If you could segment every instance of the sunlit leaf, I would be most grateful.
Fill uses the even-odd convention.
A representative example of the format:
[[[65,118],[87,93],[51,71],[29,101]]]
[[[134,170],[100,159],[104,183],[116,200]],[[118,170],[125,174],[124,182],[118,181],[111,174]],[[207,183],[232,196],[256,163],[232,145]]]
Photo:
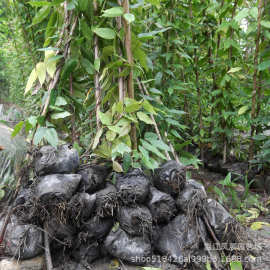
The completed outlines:
[[[249,106],[245,105],[246,106],[242,106],[238,111],[238,115],[241,115],[245,113],[249,108]]]
[[[123,172],[123,168],[122,167],[117,161],[113,160],[113,170],[119,173],[122,172]]]
[[[118,17],[123,15],[124,11],[125,10],[121,7],[114,7],[103,11],[102,17]]]
[[[114,30],[113,30],[109,28],[95,28],[93,31],[95,34],[102,38],[107,39],[114,39],[116,34],[115,34]]]
[[[103,128],[101,128],[101,130],[100,128],[96,134],[93,144],[92,149],[95,149],[99,143],[100,142],[100,138],[103,132]]]
[[[46,66],[44,62],[39,62],[36,66],[36,71],[38,79],[39,79],[40,85],[43,85],[44,82],[46,77]]]
[[[123,16],[125,20],[129,23],[131,23],[135,21],[135,16],[134,15],[130,13],[125,13],[127,14],[123,14],[125,15]]]
[[[148,124],[154,124],[152,120],[149,116],[142,112],[137,112],[137,115],[138,119]]]
[[[72,114],[67,111],[63,111],[65,112],[56,113],[52,114],[51,117],[53,119],[58,120],[56,119],[61,119],[71,116],[71,115]]]
[[[27,84],[25,89],[25,93],[23,94],[27,94],[30,90],[32,87],[38,76],[37,75],[36,69],[34,68],[31,73],[28,79]]]

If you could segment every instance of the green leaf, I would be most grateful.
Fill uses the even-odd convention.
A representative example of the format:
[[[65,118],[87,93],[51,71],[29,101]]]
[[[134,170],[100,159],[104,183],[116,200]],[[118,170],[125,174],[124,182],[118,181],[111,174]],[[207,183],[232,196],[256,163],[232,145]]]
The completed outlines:
[[[109,130],[106,132],[106,139],[111,142],[116,138],[117,134],[116,132]]]
[[[160,140],[151,139],[147,139],[149,143],[150,143],[154,146],[155,146],[160,149],[165,151],[169,151],[170,152],[171,150],[169,146],[162,141]]]
[[[55,128],[46,128],[45,132],[44,137],[48,142],[50,145],[56,148],[58,144],[58,136],[56,131]]]
[[[46,76],[46,66],[44,62],[39,62],[36,66],[36,70],[37,76],[39,80],[41,86],[42,86],[45,80]]]
[[[239,71],[243,68],[239,67],[233,67],[235,68],[231,68],[227,73],[234,73]]]
[[[28,121],[32,126],[33,127],[35,127],[37,123],[37,117],[35,116],[31,116],[27,119]]]
[[[117,161],[113,160],[113,170],[119,173],[123,172],[123,168],[122,167]]]
[[[37,75],[36,69],[34,68],[31,73],[28,79],[27,84],[25,89],[25,93],[23,94],[27,94],[30,90],[32,87],[38,76]]]
[[[249,108],[249,106],[245,105],[246,106],[242,106],[238,111],[238,115],[241,115],[245,113]]]
[[[172,28],[170,27],[166,27],[168,28],[165,28],[158,30],[146,33],[137,34],[139,35],[137,36],[141,39],[150,39],[154,38],[154,36],[160,33],[162,33]]]
[[[130,13],[125,13],[127,14],[124,14],[123,18],[124,16],[124,18],[127,22],[129,24],[135,21],[135,16],[134,15]]]
[[[131,151],[130,147],[124,143],[120,142],[122,143],[115,145],[117,146],[113,148],[112,151],[112,155],[119,154],[121,154],[123,156],[124,153],[130,153]]]
[[[93,31],[95,34],[102,38],[107,39],[114,39],[116,35],[114,31],[115,30],[113,30],[109,28],[95,28]]]
[[[134,100],[128,104],[125,109],[126,112],[129,113],[135,112],[138,111],[141,107],[142,106],[141,102],[139,102]]]
[[[249,9],[247,8],[242,9],[237,15],[236,15],[234,19],[235,19],[235,21],[239,22],[243,21],[241,20],[245,18],[249,15]]]
[[[64,100],[66,99],[60,96],[59,95],[56,99],[55,104],[55,106],[63,106],[68,104],[66,100]]]
[[[63,111],[65,112],[56,113],[52,114],[51,117],[53,119],[58,120],[56,119],[61,119],[71,116],[71,115],[72,114],[67,111]]]
[[[94,60],[94,67],[97,72],[99,72],[100,66],[100,58],[98,58]]]
[[[268,21],[262,20],[261,23],[261,25],[265,27],[270,29],[270,21]]]
[[[55,0],[51,2],[45,1],[29,1],[28,4],[29,4],[33,7],[38,7],[49,6],[53,6],[58,5],[65,1],[66,0]]]
[[[149,116],[142,112],[137,112],[137,115],[138,119],[148,124],[154,124],[151,118],[149,118]]]
[[[93,65],[88,59],[84,58],[82,58],[81,63],[82,66],[86,71],[89,75],[93,75],[95,73],[95,69]]]
[[[2,200],[4,198],[5,194],[5,190],[1,188],[0,191],[0,200]]]
[[[212,270],[211,265],[208,261],[206,264],[206,269],[208,270]]]
[[[50,6],[45,6],[41,8],[36,14],[32,22],[32,25],[35,25],[41,22],[49,15],[51,8]]]
[[[155,154],[161,158],[165,160],[167,160],[167,159],[157,148],[150,144],[146,141],[142,139],[140,140],[141,142],[143,147],[149,151],[150,151]]]
[[[121,7],[114,7],[103,11],[102,17],[118,17],[123,15],[124,11],[125,10]]]
[[[263,226],[267,226],[270,227],[270,224],[266,222],[253,222],[250,227],[252,230],[260,230]]]
[[[29,4],[33,7],[38,7],[49,6],[52,4],[50,2],[44,1],[29,1],[28,4]]]
[[[103,113],[100,111],[98,111],[98,115],[102,123],[102,124],[107,125],[111,125],[112,123],[112,116],[110,112],[110,111],[105,112],[107,113]]]
[[[80,11],[86,11],[88,6],[89,2],[88,0],[79,0],[78,5]]]
[[[230,266],[231,270],[243,270],[242,263],[239,261],[232,261],[231,263],[230,261]]]
[[[258,8],[256,7],[254,7],[250,9],[250,14],[253,18],[257,20],[258,16]]]
[[[144,109],[148,112],[155,115],[157,114],[154,108],[149,102],[148,100],[144,100],[142,104]]]
[[[82,20],[81,23],[81,28],[83,35],[87,40],[91,41],[92,39],[93,34],[90,27],[88,25],[86,21],[84,20]]]
[[[13,132],[12,132],[11,136],[14,137],[22,130],[24,123],[24,121],[20,121],[14,128]]]
[[[46,130],[46,128],[44,127],[38,127],[38,128],[34,137],[33,142],[35,145],[38,145],[44,137]]]
[[[131,125],[129,124],[124,126],[123,126],[120,131],[119,134],[119,138],[127,135],[127,133],[128,135],[131,129]]]
[[[101,136],[103,132],[103,128],[99,129],[94,139],[94,140],[93,144],[92,149],[95,149],[99,143],[100,139]]]
[[[71,73],[73,73],[78,63],[77,59],[71,58],[70,58],[65,62],[61,75],[61,80],[64,81],[69,77]]]
[[[258,70],[261,71],[265,70],[269,68],[270,68],[270,60],[266,60],[268,61],[265,61],[259,64],[258,66]]]

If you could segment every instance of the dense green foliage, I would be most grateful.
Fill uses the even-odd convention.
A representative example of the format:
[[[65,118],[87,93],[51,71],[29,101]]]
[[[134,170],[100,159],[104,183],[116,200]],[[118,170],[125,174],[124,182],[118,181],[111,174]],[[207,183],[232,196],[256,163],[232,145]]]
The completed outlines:
[[[0,65],[1,99],[17,103],[27,108],[29,118],[17,125],[14,135],[24,126],[35,144],[46,141],[56,146],[59,141],[56,129],[64,140],[74,142],[79,149],[91,149],[94,154],[112,160],[116,171],[141,164],[152,169],[161,161],[173,156],[174,150],[185,164],[198,164],[198,158],[203,158],[206,151],[210,150],[223,154],[223,162],[231,154],[240,158],[247,158],[265,164],[270,160],[270,142],[263,133],[268,128],[270,53],[269,49],[270,29],[270,4],[265,0],[251,1],[235,0],[207,1],[191,0],[161,0],[130,1],[130,12],[127,8],[128,1],[110,1],[71,0],[33,1],[28,2],[18,1],[7,1],[0,6],[1,32]],[[186,151],[188,146],[196,146],[195,157]]]

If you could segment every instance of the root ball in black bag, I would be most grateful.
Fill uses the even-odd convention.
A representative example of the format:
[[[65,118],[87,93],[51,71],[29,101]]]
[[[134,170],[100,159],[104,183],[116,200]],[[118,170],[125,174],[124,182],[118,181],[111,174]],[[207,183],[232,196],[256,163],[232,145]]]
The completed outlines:
[[[75,224],[79,222],[87,220],[90,216],[94,208],[94,207],[96,200],[96,194],[91,195],[87,193],[76,193],[71,199],[68,204],[68,213],[69,217]]]
[[[99,243],[97,241],[93,242],[89,242],[87,239],[83,239],[77,238],[75,242],[74,247],[72,251],[72,256],[76,262],[82,262],[84,261],[90,264],[91,263],[95,260],[99,258],[101,256],[100,247]]]
[[[104,188],[106,183],[105,181],[111,170],[105,167],[94,165],[92,165],[82,169],[78,172],[82,177],[82,180],[80,186],[80,191],[83,192],[91,193],[95,192],[100,189]]]
[[[208,220],[210,225],[214,231],[217,238],[221,241],[230,241],[234,240],[236,232],[234,230],[235,224],[236,226],[236,221],[228,212],[223,206],[216,201],[212,199],[208,199],[204,206],[204,211]]]
[[[37,198],[38,199],[44,202],[50,202],[50,200],[56,198],[63,199],[70,199],[75,192],[81,180],[81,175],[75,174],[53,174],[51,175],[43,176],[38,179],[38,183],[36,187],[36,191],[35,194]]]
[[[170,160],[164,164],[159,168],[155,169],[154,174],[154,184],[156,188],[160,190],[173,196],[177,196],[179,193],[184,187],[186,176],[185,166],[181,165],[175,161]]]
[[[54,248],[60,248],[64,245],[69,247],[72,246],[74,237],[76,232],[75,228],[73,227],[69,224],[65,224],[55,218],[53,218],[49,220],[48,225],[48,229],[49,238],[52,240],[56,240],[54,243]],[[60,240],[61,242],[60,244],[57,240]]]
[[[158,190],[154,187],[150,187],[149,200],[147,204],[148,208],[149,208],[152,215],[153,219],[156,223],[168,223],[175,214],[177,210],[176,209],[175,201],[174,200],[169,194],[162,192]]]
[[[146,199],[149,192],[150,182],[141,169],[135,169],[123,175],[118,174],[116,181],[116,186],[118,193],[119,200],[120,200],[122,204],[132,204],[136,202],[137,203],[143,203]]]
[[[140,206],[130,207],[124,206],[119,209],[117,217],[121,228],[126,231],[129,235],[136,236],[141,236],[148,235],[151,233],[152,229],[152,217],[150,212],[148,208],[144,206]]]
[[[194,180],[190,179],[191,180],[187,180],[184,186],[183,190],[180,191],[176,204],[179,210],[183,211],[183,212],[191,214],[195,209],[197,207],[201,207],[203,203],[203,202],[207,197],[207,195],[203,185],[199,183]]]
[[[81,238],[86,238],[93,241],[94,240],[100,240],[104,238],[110,231],[113,225],[113,219],[111,218],[101,218],[97,216],[94,216],[83,224],[81,227],[81,233],[80,231]]]
[[[9,256],[14,257],[13,256],[19,259],[30,259],[37,256],[43,252],[43,232],[36,226],[28,224],[23,224],[19,223],[16,217],[12,216],[10,222],[7,227],[3,243],[4,247],[4,253]],[[4,218],[0,223],[1,229],[3,224]]]
[[[105,240],[104,245],[109,254],[115,257],[123,260],[131,264],[139,265],[143,265],[147,263],[147,259],[149,259],[152,253],[150,240],[146,237],[133,237],[129,235],[123,230],[119,227],[117,231],[112,230]]]
[[[114,213],[118,205],[117,195],[116,192],[116,188],[111,184],[107,183],[106,188],[101,190],[96,193],[96,214],[100,217],[107,217],[114,216]]]
[[[71,173],[77,170],[79,166],[79,157],[78,153],[75,149],[68,145],[61,145],[56,150],[53,146],[46,145],[41,148],[37,153],[35,159],[35,168],[36,174],[40,176],[48,174],[67,173]]]
[[[193,254],[195,250],[199,249],[200,241],[200,236],[196,226],[196,224],[191,223],[187,216],[183,214],[177,216],[167,225],[162,228],[160,232],[160,236],[158,240],[154,245],[157,250],[160,254],[164,256],[168,256],[174,263],[181,264],[183,259]]]

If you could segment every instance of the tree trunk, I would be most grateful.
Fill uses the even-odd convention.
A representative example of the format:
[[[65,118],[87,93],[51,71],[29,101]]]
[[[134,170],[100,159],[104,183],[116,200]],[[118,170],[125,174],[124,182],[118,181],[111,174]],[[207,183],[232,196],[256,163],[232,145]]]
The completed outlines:
[[[131,45],[132,44],[131,35],[131,27],[129,23],[125,20],[123,20],[124,24],[125,36],[125,46],[127,58],[128,62],[130,66],[130,70],[128,78],[127,87],[128,97],[134,99],[134,93],[133,74],[133,57]],[[133,149],[137,149],[137,144],[136,127],[133,123],[131,126],[131,137],[132,147]],[[129,13],[129,0],[123,0],[123,5],[124,13]]]
[[[256,97],[258,94],[258,85],[257,81],[258,69],[258,62],[260,45],[261,29],[261,24],[262,4],[262,0],[258,0],[258,11],[257,30],[257,34],[255,42],[256,44],[255,52],[254,57],[254,63],[253,82],[252,102],[251,119],[251,121],[254,121],[256,117],[256,106],[257,102]],[[253,159],[254,155],[254,141],[252,137],[254,136],[255,128],[255,124],[253,123],[252,122],[250,135],[251,137],[249,149],[249,159]]]
[[[98,131],[101,127],[101,124],[100,119],[98,113],[100,111],[101,95],[101,90],[99,80],[99,72],[97,71],[95,71],[94,80],[95,90],[96,108],[95,106],[96,116],[96,123],[97,129]],[[98,41],[98,37],[95,33],[94,35],[94,58],[96,61],[99,57],[99,50]],[[94,0],[93,3],[94,9],[94,13],[96,17],[97,15],[98,9],[98,5],[97,0]]]

